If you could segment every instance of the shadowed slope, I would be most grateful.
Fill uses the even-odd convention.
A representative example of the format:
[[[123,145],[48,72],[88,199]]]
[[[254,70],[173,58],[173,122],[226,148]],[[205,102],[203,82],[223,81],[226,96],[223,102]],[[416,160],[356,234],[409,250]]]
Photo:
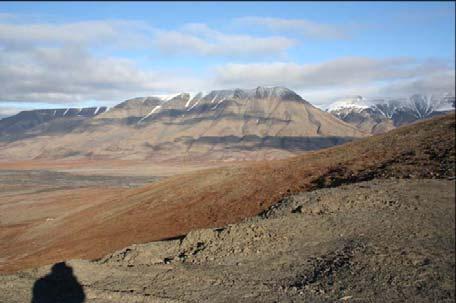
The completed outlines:
[[[403,178],[443,177],[454,176],[455,142],[455,115],[449,115],[394,130],[389,133],[288,159],[249,164],[239,167],[211,169],[173,177],[139,189],[127,190],[119,194],[115,199],[109,198],[70,216],[55,220],[51,226],[29,230],[17,238],[17,243],[11,243],[5,255],[26,254],[3,265],[3,271],[29,267],[74,258],[96,258],[130,244],[169,238],[184,234],[193,229],[218,226],[236,222],[259,213],[290,194],[324,187],[376,178],[398,177]],[[27,250],[26,241],[32,239],[44,243],[41,248],[32,252]],[[96,201],[104,198],[99,195],[93,197]],[[17,244],[23,251],[13,250]]]

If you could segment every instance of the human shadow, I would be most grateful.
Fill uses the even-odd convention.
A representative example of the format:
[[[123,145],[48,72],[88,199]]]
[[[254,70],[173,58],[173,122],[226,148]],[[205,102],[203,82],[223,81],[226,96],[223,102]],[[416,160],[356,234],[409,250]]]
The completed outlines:
[[[33,290],[33,295],[31,303],[81,303],[85,301],[86,296],[81,285],[73,274],[73,270],[72,267],[66,265],[64,261],[53,265],[50,273],[40,278],[34,283]]]

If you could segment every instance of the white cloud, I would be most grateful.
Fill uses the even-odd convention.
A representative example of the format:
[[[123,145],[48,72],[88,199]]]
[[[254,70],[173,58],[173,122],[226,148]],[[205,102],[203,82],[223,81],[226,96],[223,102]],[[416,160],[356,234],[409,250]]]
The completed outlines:
[[[169,31],[157,30],[155,34],[155,44],[163,51],[169,53],[191,53],[206,56],[235,56],[246,57],[258,55],[283,55],[287,49],[296,44],[295,40],[279,36],[257,37],[249,35],[228,34],[209,28],[206,24],[194,23],[185,25],[181,29]]]
[[[139,44],[150,43],[150,33],[152,29],[143,22],[120,20],[93,20],[91,21],[85,21],[65,23],[28,23],[6,22],[0,23],[0,40],[2,45],[7,48],[19,48],[30,47],[37,44],[56,45],[62,45],[67,44],[99,46],[113,45],[124,47],[130,47]]]
[[[227,64],[216,69],[218,78],[221,83],[225,83],[229,85],[234,82],[238,82],[246,83],[258,81],[270,83],[272,85],[275,83],[290,83],[290,85],[298,85],[302,87],[318,87],[332,85],[344,85],[356,83],[367,83],[371,81],[384,80],[395,78],[406,78],[414,75],[420,66],[414,66],[413,60],[405,58],[398,58],[379,60],[361,57],[346,57],[317,64],[300,64],[283,62],[267,63],[239,64]]]
[[[382,96],[404,96],[414,94],[441,94],[446,93],[455,94],[455,70],[440,70],[442,71],[430,72],[423,76],[405,80],[406,81],[400,81],[383,86],[378,89],[377,95]]]
[[[119,101],[133,96],[185,89],[199,85],[199,80],[191,77],[182,77],[175,74],[157,71],[143,71],[132,61],[126,59],[113,57],[95,57],[82,48],[72,47],[58,48],[36,48],[29,50],[11,52],[5,51],[0,51],[0,81],[2,85],[0,92],[0,100],[5,101],[44,102],[60,103],[64,104],[92,100]]]
[[[9,22],[12,16],[6,13],[4,17],[0,16],[0,43],[5,48],[28,48],[36,45],[57,46],[72,44],[72,45],[97,46],[112,46],[126,48],[141,47],[145,49],[150,49],[155,46],[167,53],[187,53],[208,56],[239,56],[272,55],[283,54],[287,49],[296,44],[295,40],[279,36],[257,37],[249,35],[228,34],[209,28],[206,24],[198,23],[187,24],[176,30],[164,30],[153,27],[144,22],[127,20],[93,20],[63,23],[20,23],[14,18],[15,22]]]
[[[73,105],[91,100],[101,100],[107,102],[116,102],[136,96],[226,88],[281,85],[296,90],[311,102],[322,103],[342,95],[390,96],[423,92],[444,91],[454,92],[454,67],[438,61],[420,61],[409,58],[376,59],[359,57],[348,57],[315,64],[299,64],[291,62],[278,62],[241,64],[233,63],[216,67],[207,74],[198,74],[188,71],[167,69],[151,70],[140,66],[134,60],[116,56],[96,55],[89,50],[96,48],[106,51],[106,47],[121,48],[141,47],[146,52],[156,46],[164,52],[162,60],[170,53],[187,53],[195,55],[254,59],[281,56],[298,41],[280,36],[268,36],[264,37],[224,33],[201,23],[187,24],[176,30],[161,30],[140,22],[124,20],[102,20],[61,23],[25,23],[11,15],[0,15],[0,102],[11,104],[19,102]],[[288,20],[250,17],[242,21],[259,24],[278,31],[296,30],[307,36],[315,36],[329,38],[343,38],[345,34],[329,26],[311,23],[303,20]]]
[[[301,19],[289,19],[266,17],[256,17],[250,16],[248,17],[243,17],[235,19],[235,22],[242,25],[263,27],[269,30],[279,32],[294,33],[313,38],[328,39],[346,39],[350,36],[347,29],[338,26],[314,22],[309,20]]]
[[[17,107],[11,106],[2,106],[2,104],[0,104],[0,119],[17,114],[21,109]]]
[[[431,93],[454,92],[454,68],[441,62],[431,61],[420,61],[409,58],[376,59],[356,57],[347,57],[316,64],[302,64],[278,62],[274,63],[236,64],[228,64],[220,66],[215,69],[216,81],[220,87],[251,87],[259,85],[277,86],[286,86],[298,91],[311,102],[322,104],[329,102],[334,98],[346,95],[383,96],[404,96],[422,92]]]
[[[69,104],[90,100],[117,101],[135,96],[189,89],[199,85],[199,80],[188,73],[184,78],[179,72],[143,69],[132,60],[120,57],[105,55],[95,56],[89,49],[105,50],[124,49],[138,46],[146,50],[151,48],[154,30],[143,22],[120,20],[102,20],[60,23],[22,23],[13,14],[0,17],[0,102],[7,103],[15,102]]]
[[[137,47],[148,53],[156,44],[167,53],[184,50],[192,54],[215,56],[256,56],[260,54],[275,54],[283,52],[295,42],[283,37],[254,37],[246,35],[229,35],[210,28],[204,24],[187,24],[175,31],[166,31],[154,28],[143,22],[124,20],[97,20],[61,23],[43,23],[27,21],[10,14],[1,14],[0,19],[0,102],[8,104],[19,102],[40,104],[44,102],[59,105],[72,105],[89,100],[111,102],[142,95],[148,95],[210,89],[212,82],[202,75],[197,76],[188,70],[159,69],[151,70],[138,65],[134,60],[120,57],[104,55],[114,49]],[[102,55],[94,55],[93,49],[102,50]]]

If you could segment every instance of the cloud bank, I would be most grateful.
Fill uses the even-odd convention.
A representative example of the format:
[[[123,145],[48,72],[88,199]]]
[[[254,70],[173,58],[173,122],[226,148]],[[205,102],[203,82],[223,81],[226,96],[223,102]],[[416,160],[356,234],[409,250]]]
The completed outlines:
[[[229,34],[225,34],[219,31],[212,29],[205,24],[197,23],[192,23],[184,26],[178,30],[169,31],[157,30],[153,41],[162,52],[195,54],[205,56],[250,57],[260,55],[267,56],[284,54],[287,49],[297,44],[295,40],[289,38],[278,36],[257,37],[249,35]]]
[[[454,93],[455,70],[453,62],[397,57],[379,59],[366,57],[341,57],[326,61],[306,64],[285,60],[290,50],[304,47],[298,37],[340,40],[350,38],[348,31],[343,28],[302,19],[286,19],[249,16],[232,20],[236,24],[261,28],[268,33],[260,35],[226,32],[203,23],[188,23],[173,29],[162,29],[141,21],[121,20],[99,20],[59,23],[37,23],[25,22],[13,14],[0,13],[0,115],[3,107],[9,114],[14,110],[11,104],[54,104],[58,106],[85,104],[90,101],[113,103],[137,96],[241,87],[245,88],[280,85],[291,88],[313,103],[323,105],[338,97],[349,95],[380,96],[406,96],[416,93]],[[194,58],[211,58],[212,62],[203,72],[170,68],[154,69],[141,66],[134,58],[115,54],[112,50],[127,50],[138,49],[145,53],[154,51],[161,53],[161,57],[149,60],[171,60],[182,55],[188,56],[189,62]],[[290,32],[294,34],[294,38],[289,37]]]
[[[247,86],[254,86],[260,83],[271,86],[287,86],[301,92],[304,98],[311,97],[310,101],[319,104],[330,102],[335,98],[348,95],[383,96],[408,96],[415,93],[438,94],[449,92],[454,94],[455,88],[455,74],[454,67],[443,62],[432,60],[418,60],[411,58],[398,58],[376,59],[361,57],[346,57],[315,64],[301,64],[281,62],[269,63],[235,64],[226,64],[215,69],[216,82],[223,86],[236,87],[240,85]]]
[[[289,33],[293,33],[301,35],[305,37],[323,39],[334,39],[343,40],[348,39],[350,35],[347,29],[327,24],[319,23],[303,19],[289,19],[265,17],[257,17],[251,16],[249,17],[243,17],[235,19],[235,22],[241,25],[262,27],[276,32]]]

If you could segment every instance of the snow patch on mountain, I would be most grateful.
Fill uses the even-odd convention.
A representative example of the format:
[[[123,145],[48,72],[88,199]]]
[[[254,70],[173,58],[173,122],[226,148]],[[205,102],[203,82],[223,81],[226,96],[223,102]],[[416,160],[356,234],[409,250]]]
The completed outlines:
[[[361,96],[354,96],[352,97],[346,97],[338,100],[330,105],[327,109],[327,111],[334,111],[346,109],[357,110],[361,110],[369,107],[371,105]]]
[[[177,94],[170,94],[158,95],[152,96],[157,98],[159,99],[163,102],[167,102],[171,100],[184,94],[186,93],[179,93]]]
[[[360,123],[360,121],[374,121],[378,122],[385,118],[393,122],[394,126],[399,126],[447,112],[455,109],[455,99],[454,94],[434,95],[428,95],[416,94],[406,98],[386,98],[368,99],[358,96],[340,99],[328,106],[326,110],[346,122],[353,123]]]
[[[326,111],[331,112],[350,111],[355,112],[360,112],[366,109],[372,109],[380,111],[386,117],[391,118],[394,113],[405,110],[413,112],[418,118],[424,118],[436,111],[447,111],[454,110],[455,106],[454,96],[448,95],[440,96],[430,95],[430,96],[415,94],[408,98],[384,98],[368,99],[361,96],[348,97],[340,99],[329,105],[326,109]]]
[[[146,119],[159,110],[159,109],[163,106],[159,105],[155,107],[151,110],[151,111],[137,122],[139,124],[144,120]]]

